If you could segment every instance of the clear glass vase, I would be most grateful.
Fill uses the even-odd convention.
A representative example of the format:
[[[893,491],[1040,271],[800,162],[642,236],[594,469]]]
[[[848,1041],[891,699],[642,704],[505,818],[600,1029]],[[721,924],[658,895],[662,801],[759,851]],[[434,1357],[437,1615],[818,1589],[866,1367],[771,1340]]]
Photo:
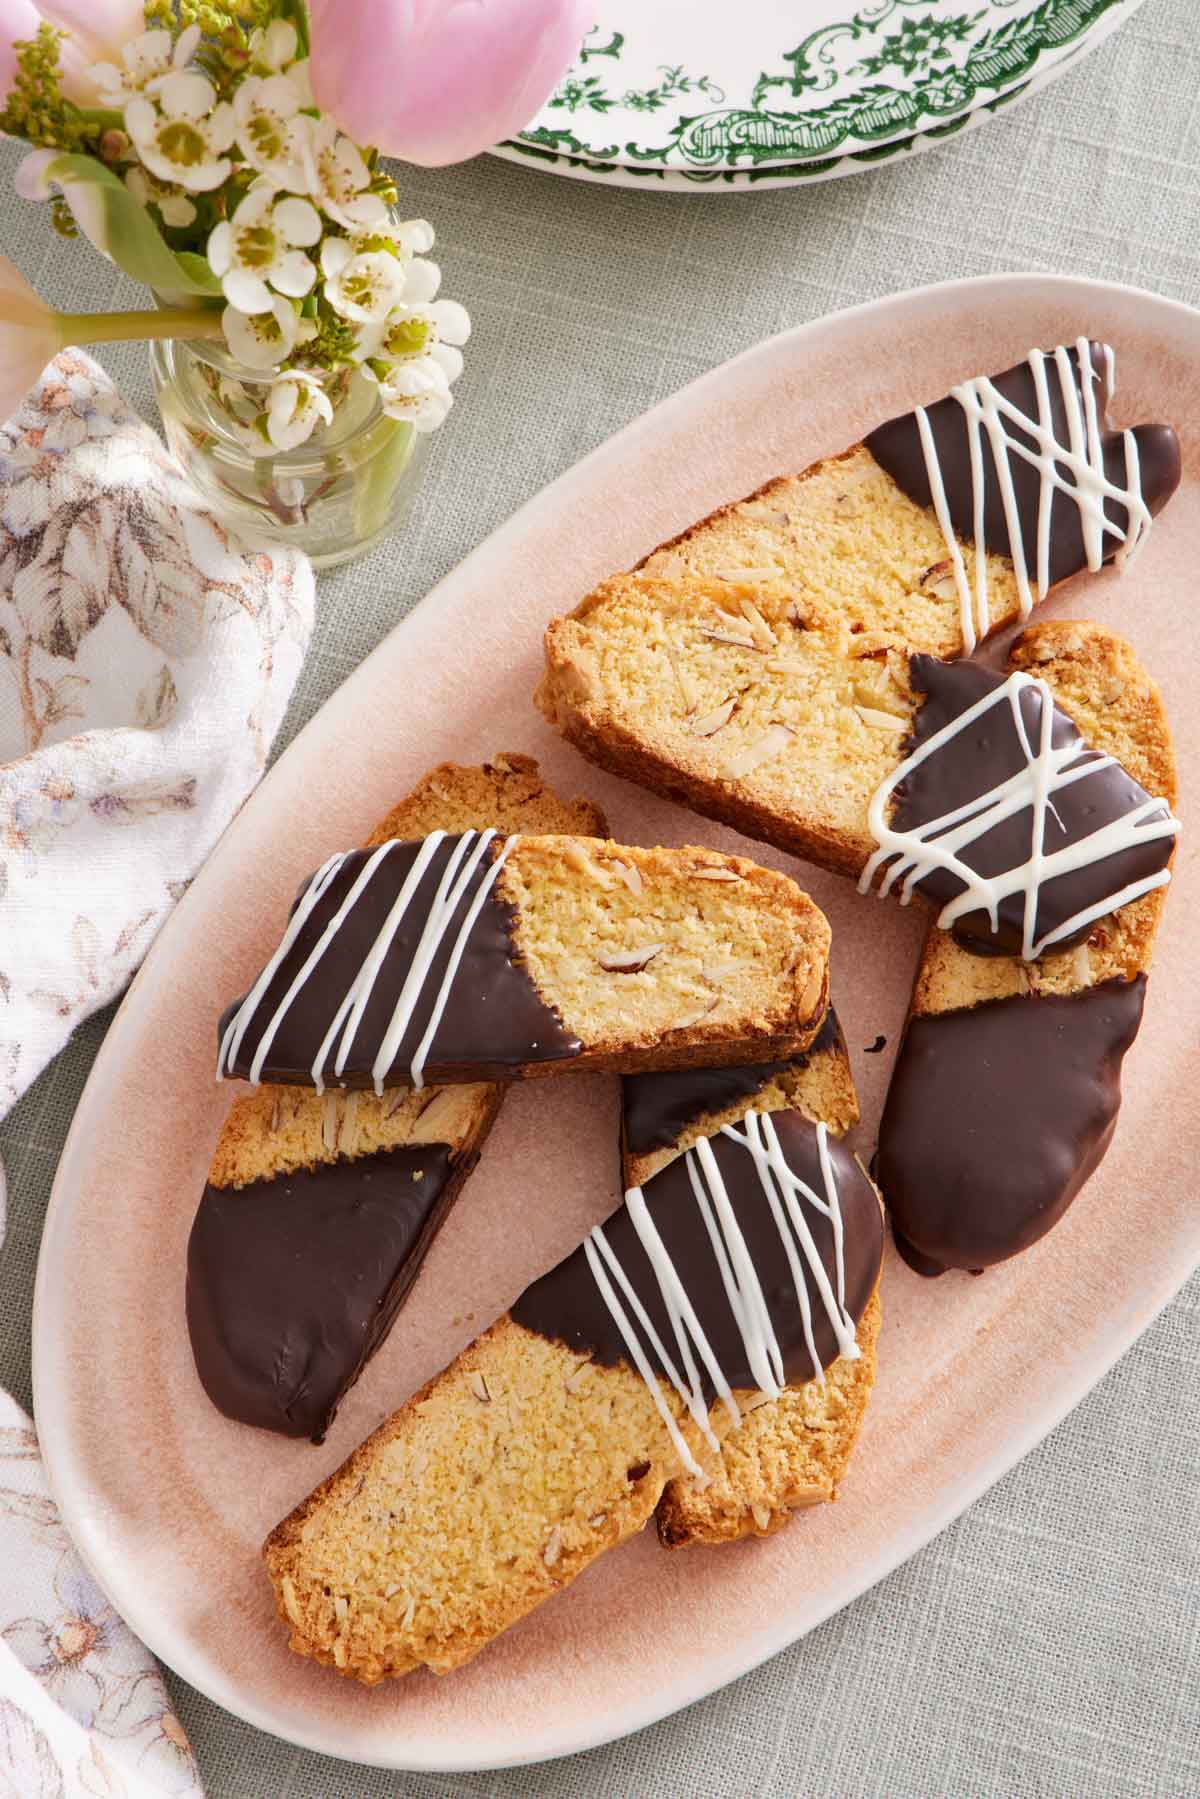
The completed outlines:
[[[327,391],[334,404],[334,416],[297,449],[283,451],[268,447],[251,422],[265,409],[270,388],[262,373],[239,365],[219,343],[166,339],[150,344],[154,385],[168,445],[213,508],[251,536],[304,549],[316,567],[329,567],[356,557],[403,523],[422,478],[429,437],[382,413],[375,384],[357,372],[346,370]]]

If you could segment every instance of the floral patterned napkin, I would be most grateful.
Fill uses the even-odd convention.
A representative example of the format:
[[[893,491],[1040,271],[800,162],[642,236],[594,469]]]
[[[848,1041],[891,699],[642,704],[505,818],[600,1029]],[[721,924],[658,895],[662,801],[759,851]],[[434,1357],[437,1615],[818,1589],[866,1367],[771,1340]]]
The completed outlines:
[[[200,1777],[188,1740],[168,1701],[162,1678],[147,1650],[120,1619],[79,1563],[49,1493],[32,1424],[12,1399],[0,1391],[0,1713],[0,1794],[5,1799],[156,1799],[202,1794]]]
[[[100,367],[78,350],[58,355],[16,416],[0,428],[0,1118],[60,1048],[78,1021],[123,990],[166,916],[260,775],[302,662],[312,623],[313,579],[307,560],[288,550],[247,548],[212,515],[152,430],[131,412]]]
[[[58,355],[15,417],[0,427],[0,1118],[59,1050],[79,1020],[122,991],[168,913],[260,775],[302,662],[313,620],[312,568],[294,552],[245,546],[208,510],[151,429],[133,415],[100,367],[77,350]],[[75,1556],[47,1487],[33,1427],[12,1399],[0,1391],[0,1799],[147,1799],[201,1792],[195,1762],[151,1657],[102,1597]]]

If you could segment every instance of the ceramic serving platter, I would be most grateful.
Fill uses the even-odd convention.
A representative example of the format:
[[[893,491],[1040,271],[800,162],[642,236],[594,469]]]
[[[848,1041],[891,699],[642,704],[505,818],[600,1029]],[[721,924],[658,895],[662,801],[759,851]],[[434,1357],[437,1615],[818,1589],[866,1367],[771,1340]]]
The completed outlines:
[[[984,121],[1001,105],[1044,85],[1128,18],[1141,0],[865,0],[857,8],[848,0],[744,0],[739,7],[694,0],[599,0],[597,25],[586,36],[579,58],[528,128],[496,152],[570,177],[643,188],[726,191],[799,184],[845,174],[937,143],[969,121]]]
[[[876,420],[1043,346],[1089,332],[1118,346],[1118,416],[1174,419],[1184,440],[1185,483],[1128,574],[1086,578],[1046,610],[1096,616],[1126,631],[1163,685],[1177,735],[1185,825],[1199,814],[1200,699],[1194,575],[1200,535],[1200,313],[1127,289],[1047,277],[996,277],[906,294],[784,333],[703,378],[626,429],[531,502],[448,577],[380,646],[301,734],[234,823],[164,930],[107,1035],[63,1153],[45,1230],[34,1314],[36,1414],[52,1481],[72,1535],[116,1605],[167,1664],[230,1710],[295,1743],[381,1765],[444,1770],[486,1767],[562,1754],[637,1728],[709,1692],[802,1635],[909,1556],[1038,1441],[1143,1329],[1200,1258],[1194,1171],[1200,1158],[1200,1116],[1182,1069],[1194,1067],[1200,1012],[1191,938],[1200,898],[1198,839],[1185,830],[1117,1138],[1105,1164],[1058,1229],[1024,1256],[981,1277],[922,1282],[887,1251],[879,1381],[838,1505],[806,1512],[772,1540],[668,1555],[649,1533],[611,1554],[462,1671],[364,1689],[288,1654],[257,1554],[264,1533],[394,1408],[616,1204],[616,1081],[568,1074],[516,1090],[391,1335],[318,1448],[230,1424],[209,1406],[192,1369],[182,1303],[187,1235],[230,1090],[213,1081],[217,1014],[263,961],[298,882],[335,847],[353,843],[437,759],[479,760],[501,747],[536,753],[555,784],[600,800],[618,837],[646,844],[700,841],[792,868],[827,911],[834,929],[833,984],[864,1106],[858,1146],[869,1154],[921,934],[921,919],[599,774],[554,738],[531,706],[544,623],[595,583],[726,499],[857,439]]]

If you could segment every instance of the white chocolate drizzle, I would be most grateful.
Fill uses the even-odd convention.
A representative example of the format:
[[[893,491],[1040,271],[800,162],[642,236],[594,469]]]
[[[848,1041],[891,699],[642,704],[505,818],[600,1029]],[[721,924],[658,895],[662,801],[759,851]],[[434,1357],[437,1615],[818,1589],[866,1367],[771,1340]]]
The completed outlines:
[[[382,1093],[385,1080],[396,1081],[390,1067],[421,1001],[432,966],[445,941],[455,914],[474,884],[475,890],[453,943],[425,1031],[413,1055],[408,1078],[414,1088],[424,1087],[424,1068],[474,925],[518,837],[510,836],[480,879],[479,871],[496,831],[462,833],[448,859],[371,1069],[375,1092]],[[334,1077],[341,1078],[388,951],[426,871],[447,833],[437,830],[424,839],[385,920],[342,997],[312,1065],[311,1074],[316,1091],[323,1092],[332,1054]],[[312,878],[297,903],[279,945],[225,1028],[218,1056],[218,1080],[229,1075],[265,995],[303,927],[347,860],[348,852],[331,857]],[[260,1032],[247,1077],[257,1085],[282,1022],[375,875],[400,840],[391,840],[373,851]]]
[[[1057,851],[1045,848],[1047,815],[1055,818],[1054,795],[1114,765],[1117,759],[1087,747],[1077,738],[1056,748],[1052,741],[1054,703],[1047,683],[1017,670],[917,747],[877,788],[869,805],[869,826],[877,845],[859,880],[859,892],[868,893],[882,865],[890,863],[877,891],[883,897],[900,881],[900,902],[907,905],[917,884],[937,867],[951,873],[963,883],[963,891],[941,908],[937,924],[948,930],[967,912],[986,911],[993,931],[998,931],[1000,902],[1016,892],[1023,895],[1022,958],[1032,960],[1086,926],[1171,880],[1166,867],[1109,893],[1038,938],[1035,931],[1041,883],[1100,863],[1148,840],[1177,836],[1180,828],[1165,800],[1152,798]],[[1009,706],[1025,763],[1015,774],[949,812],[901,831],[889,824],[889,807],[896,790],[920,765],[993,707]],[[1024,862],[989,878],[978,873],[959,854],[997,825],[1026,808],[1031,812],[1030,854]],[[1036,750],[1027,733],[1020,695],[1031,687],[1041,696]]]
[[[1122,540],[1115,560],[1121,567],[1135,552],[1153,522],[1141,490],[1138,444],[1132,429],[1123,431],[1126,486],[1115,485],[1105,473],[1103,420],[1097,408],[1089,341],[1082,337],[1076,341],[1078,380],[1065,345],[1049,353],[1034,349],[1027,357],[1037,397],[1037,418],[1030,417],[1002,394],[990,378],[980,377],[951,388],[949,396],[960,404],[966,416],[973,500],[974,588],[955,535],[933,431],[925,407],[914,410],[934,508],[949,553],[959,600],[964,653],[971,653],[990,625],[984,520],[987,495],[982,443],[986,432],[1007,524],[1021,619],[1050,589],[1050,529],[1055,493],[1067,494],[1079,510],[1087,568],[1094,573],[1103,565],[1105,534]],[[1033,465],[1041,474],[1036,540],[1031,556],[1025,543],[1010,463],[1014,455]],[[1055,437],[1048,365],[1053,365],[1066,415],[1067,443]],[[1125,530],[1105,515],[1105,502],[1117,501],[1127,514]],[[1105,344],[1106,397],[1113,389],[1114,359],[1112,348]],[[1009,424],[1035,440],[1036,450],[1010,435]]]
[[[640,1187],[626,1192],[625,1205],[655,1276],[674,1335],[678,1360],[668,1351],[600,1226],[595,1227],[583,1243],[588,1265],[634,1365],[648,1389],[683,1465],[702,1484],[708,1479],[683,1436],[654,1367],[656,1361],[711,1449],[719,1447],[704,1397],[699,1362],[735,1425],[741,1420],[736,1400],[688,1293],[654,1223]],[[828,1317],[841,1357],[858,1358],[855,1323],[846,1311],[843,1224],[825,1123],[815,1125],[824,1198],[790,1168],[770,1115],[750,1111],[743,1120],[744,1131],[728,1125],[720,1131],[751,1156],[778,1231],[790,1271],[814,1377],[823,1384],[825,1376],[814,1345],[809,1277]],[[704,1138],[686,1153],[686,1164],[694,1196],[745,1351],[746,1363],[763,1395],[776,1401],[786,1386],[784,1359],[755,1264],[709,1141]],[[832,1286],[803,1211],[802,1200],[832,1223],[836,1275]]]

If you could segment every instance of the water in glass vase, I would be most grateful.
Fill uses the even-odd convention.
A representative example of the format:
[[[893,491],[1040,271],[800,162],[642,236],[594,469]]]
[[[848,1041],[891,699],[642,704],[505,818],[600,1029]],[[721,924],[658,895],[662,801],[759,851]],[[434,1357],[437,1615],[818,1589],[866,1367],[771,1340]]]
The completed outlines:
[[[344,370],[326,388],[334,415],[295,450],[275,449],[255,422],[269,403],[271,387],[263,372],[242,367],[217,343],[168,340],[151,343],[151,362],[156,394],[169,447],[216,512],[227,517],[246,534],[305,550],[316,567],[330,567],[360,554],[402,524],[421,481],[429,437],[382,413],[375,384],[356,371]]]

